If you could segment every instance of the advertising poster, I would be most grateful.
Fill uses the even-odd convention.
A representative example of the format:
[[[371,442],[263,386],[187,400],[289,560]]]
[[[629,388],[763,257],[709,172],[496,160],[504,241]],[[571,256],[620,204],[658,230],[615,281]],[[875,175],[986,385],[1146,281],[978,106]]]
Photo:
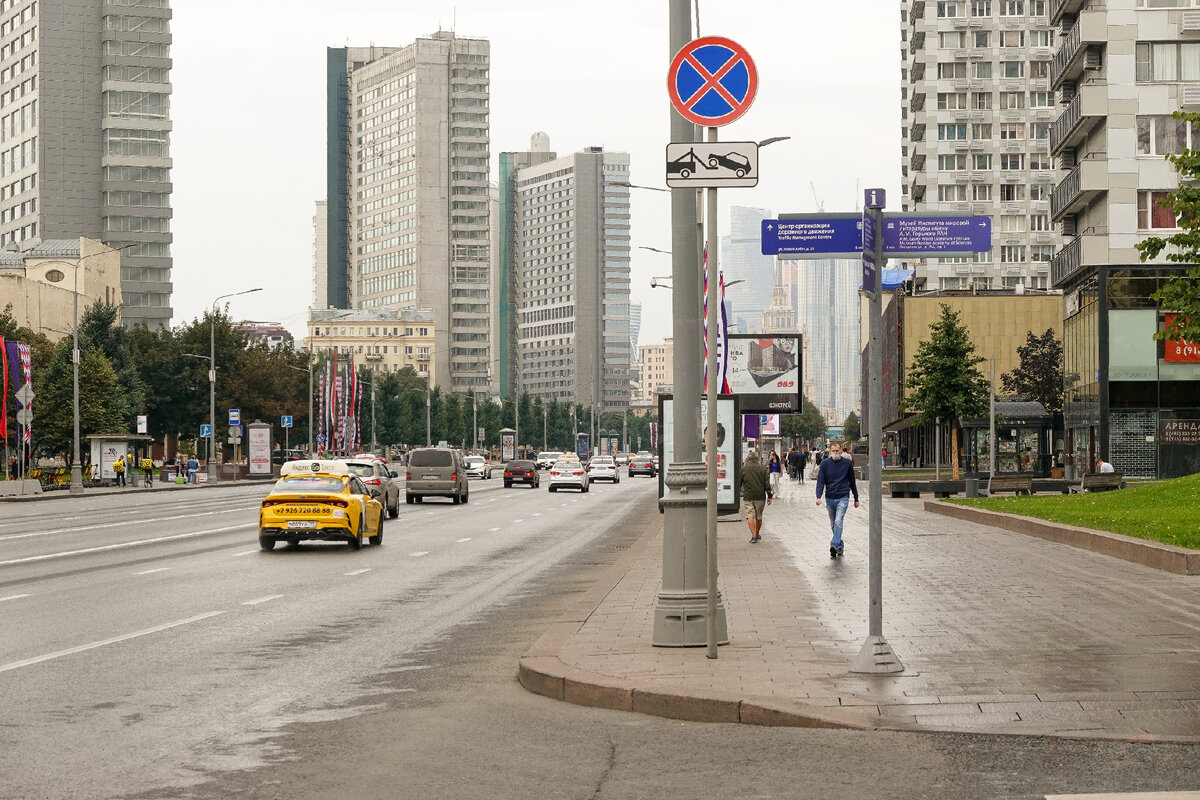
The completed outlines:
[[[801,337],[797,334],[778,334],[774,335],[730,335],[729,342],[727,379],[730,393],[738,396],[741,413],[756,414],[801,413],[802,366]]]
[[[248,475],[264,475],[268,476],[272,474],[271,453],[271,429],[268,425],[261,427],[248,427]]]
[[[506,432],[501,434],[501,458],[505,463],[515,459],[516,448],[515,441],[515,432]]]
[[[718,511],[723,514],[736,512],[739,508],[740,494],[741,441],[738,424],[739,414],[735,397],[722,395],[718,400],[717,457],[717,491]],[[674,456],[673,398],[667,395],[660,397],[660,411],[662,447],[659,452],[660,458],[659,483],[661,497],[665,490],[665,478],[669,471],[669,465]],[[707,422],[707,403],[702,401],[700,407],[700,420],[693,434],[700,438],[702,454],[707,465],[707,457],[703,453]]]
[[[781,417],[777,414],[768,414],[766,415],[760,415],[760,431],[762,437],[780,437],[780,424]]]

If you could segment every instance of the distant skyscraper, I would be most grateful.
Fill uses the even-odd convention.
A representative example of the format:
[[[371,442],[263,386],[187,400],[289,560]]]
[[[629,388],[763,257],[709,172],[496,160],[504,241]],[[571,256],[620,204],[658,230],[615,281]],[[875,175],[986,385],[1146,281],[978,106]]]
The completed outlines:
[[[630,244],[629,155],[593,147],[556,159],[542,133],[537,135],[530,153],[502,153],[502,171],[506,259],[502,269],[513,287],[510,308],[500,311],[509,324],[500,337],[514,342],[516,357],[508,377],[517,391],[547,400],[567,400],[604,409],[620,409],[629,405],[631,345],[629,283]]]
[[[88,237],[122,250],[122,318],[126,324],[144,323],[155,328],[169,325],[171,318],[171,191],[169,135],[171,12],[168,0],[37,0],[2,0],[0,8],[0,121],[0,244]]]
[[[774,258],[761,254],[761,222],[774,216],[768,209],[733,206],[730,217],[730,235],[721,238],[719,259],[727,287],[726,300],[732,311],[730,326],[732,331],[747,333],[762,330],[762,313],[768,306],[774,286]],[[731,286],[732,281],[742,281]]]
[[[313,293],[312,308],[317,309],[324,309],[328,307],[327,211],[327,201],[317,201],[313,224],[314,235],[313,244],[313,264],[314,268]]]
[[[488,391],[491,362],[491,241],[489,211],[489,85],[490,46],[486,40],[459,38],[452,32],[440,31],[404,47],[329,48],[327,68],[327,238],[327,306],[332,308],[393,309],[418,306],[433,309],[437,355],[434,382],[455,393]]]
[[[782,263],[783,272],[795,271],[798,287],[797,325],[803,336],[804,355],[803,366],[804,394],[834,427],[840,425],[851,412],[859,408],[861,394],[859,302],[858,290],[861,278],[861,263],[848,260],[803,260]]]

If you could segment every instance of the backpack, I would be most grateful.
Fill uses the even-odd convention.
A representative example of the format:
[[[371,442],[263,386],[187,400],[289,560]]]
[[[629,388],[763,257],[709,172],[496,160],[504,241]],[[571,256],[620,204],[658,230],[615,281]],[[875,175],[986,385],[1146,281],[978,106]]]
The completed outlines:
[[[122,473],[125,468],[124,458],[119,458],[113,462],[113,470],[118,473]]]

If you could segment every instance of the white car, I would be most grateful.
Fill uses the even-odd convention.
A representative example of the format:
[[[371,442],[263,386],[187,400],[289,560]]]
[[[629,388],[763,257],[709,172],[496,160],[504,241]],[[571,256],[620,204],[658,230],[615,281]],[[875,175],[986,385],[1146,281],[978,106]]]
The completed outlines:
[[[614,458],[607,456],[596,456],[588,463],[587,470],[589,483],[599,480],[609,480],[616,484],[620,482],[618,466]]]
[[[538,453],[535,464],[537,469],[549,469],[556,462],[563,457],[563,453],[559,451],[545,451]]]
[[[582,462],[578,461],[559,460],[552,465],[549,470],[549,484],[548,488],[550,492],[555,492],[560,488],[574,488],[582,492],[588,492],[590,484],[587,472]]]
[[[483,456],[464,456],[463,462],[468,478],[490,479],[493,468]]]

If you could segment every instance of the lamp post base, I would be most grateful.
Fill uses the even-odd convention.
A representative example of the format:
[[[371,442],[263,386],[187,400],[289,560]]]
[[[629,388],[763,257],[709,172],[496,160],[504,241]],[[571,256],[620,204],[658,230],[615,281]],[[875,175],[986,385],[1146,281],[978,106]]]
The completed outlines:
[[[74,495],[80,495],[84,494],[84,488],[82,482],[82,477],[81,468],[76,462],[71,468],[69,494]]]
[[[864,674],[887,674],[904,672],[904,667],[883,636],[869,636],[858,654],[852,662],[850,672]]]
[[[663,647],[702,647],[708,645],[707,558],[707,472],[704,463],[677,463],[671,465],[665,481],[667,491],[661,502],[664,508],[663,583],[657,598],[653,624],[652,645]],[[727,644],[729,640],[724,606],[718,591],[716,613],[717,644]]]

